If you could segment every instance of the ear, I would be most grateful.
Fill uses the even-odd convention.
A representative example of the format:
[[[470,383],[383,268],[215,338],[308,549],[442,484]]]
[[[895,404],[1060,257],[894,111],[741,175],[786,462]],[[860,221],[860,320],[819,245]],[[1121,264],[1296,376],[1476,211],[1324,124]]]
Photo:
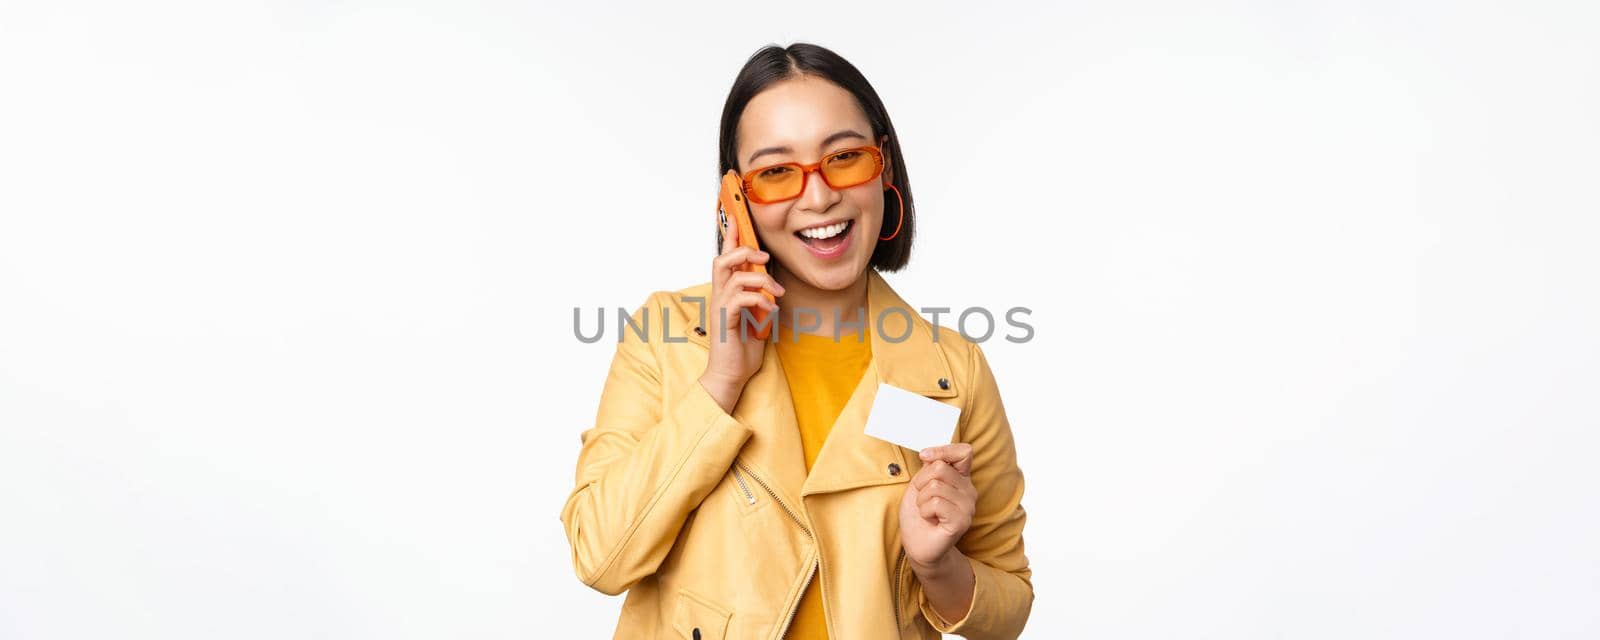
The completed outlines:
[[[882,183],[886,185],[885,190],[887,190],[887,185],[892,184],[894,177],[894,170],[887,147],[888,137],[886,134],[879,137],[878,148],[883,151],[884,159],[884,168],[882,172]]]

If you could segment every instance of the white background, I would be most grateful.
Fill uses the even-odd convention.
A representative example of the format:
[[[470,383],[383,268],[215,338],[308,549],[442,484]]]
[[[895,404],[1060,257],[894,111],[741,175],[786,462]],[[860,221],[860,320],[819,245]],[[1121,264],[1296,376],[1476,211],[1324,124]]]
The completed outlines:
[[[612,351],[573,338],[572,306],[636,307],[650,291],[694,285],[709,272],[717,116],[737,68],[762,43],[814,40],[851,58],[878,88],[899,128],[921,216],[912,267],[889,280],[915,306],[1031,306],[1035,341],[986,343],[1021,449],[1036,600],[1027,638],[1600,638],[1600,286],[1600,153],[1600,16],[1594,3],[1102,3],[1058,8],[797,3],[732,4],[714,12],[668,2],[629,7],[451,2],[394,4],[311,2],[0,3],[0,638],[609,638],[621,600],[587,590],[574,576],[558,516]]]

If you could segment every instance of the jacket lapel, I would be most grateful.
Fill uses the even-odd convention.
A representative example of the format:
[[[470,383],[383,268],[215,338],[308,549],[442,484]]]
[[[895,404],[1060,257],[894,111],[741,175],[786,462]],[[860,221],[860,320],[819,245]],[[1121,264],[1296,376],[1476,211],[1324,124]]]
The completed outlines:
[[[885,383],[932,398],[955,398],[958,392],[941,348],[934,341],[935,330],[917,311],[903,300],[875,270],[869,270],[868,302],[872,359],[864,376],[833,426],[801,490],[802,495],[836,492],[862,487],[907,482],[913,469],[907,463],[909,449],[863,434],[880,383]]]

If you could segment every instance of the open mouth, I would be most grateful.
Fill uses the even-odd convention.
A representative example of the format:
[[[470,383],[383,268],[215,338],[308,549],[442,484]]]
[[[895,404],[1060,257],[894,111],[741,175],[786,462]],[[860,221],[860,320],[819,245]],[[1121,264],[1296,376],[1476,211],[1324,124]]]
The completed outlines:
[[[795,232],[795,236],[799,238],[813,253],[823,256],[838,253],[847,244],[856,222],[852,219],[827,225],[805,229]]]

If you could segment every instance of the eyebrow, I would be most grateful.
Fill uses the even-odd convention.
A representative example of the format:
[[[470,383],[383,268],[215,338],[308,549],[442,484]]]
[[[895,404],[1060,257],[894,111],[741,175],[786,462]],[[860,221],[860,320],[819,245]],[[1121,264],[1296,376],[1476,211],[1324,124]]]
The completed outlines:
[[[848,138],[858,138],[866,141],[866,136],[853,130],[847,129],[835,132],[824,139],[819,146],[825,148],[837,141]],[[793,153],[793,149],[786,146],[777,146],[764,148],[756,151],[748,158],[745,164],[749,166],[758,158],[764,155],[788,153]]]

